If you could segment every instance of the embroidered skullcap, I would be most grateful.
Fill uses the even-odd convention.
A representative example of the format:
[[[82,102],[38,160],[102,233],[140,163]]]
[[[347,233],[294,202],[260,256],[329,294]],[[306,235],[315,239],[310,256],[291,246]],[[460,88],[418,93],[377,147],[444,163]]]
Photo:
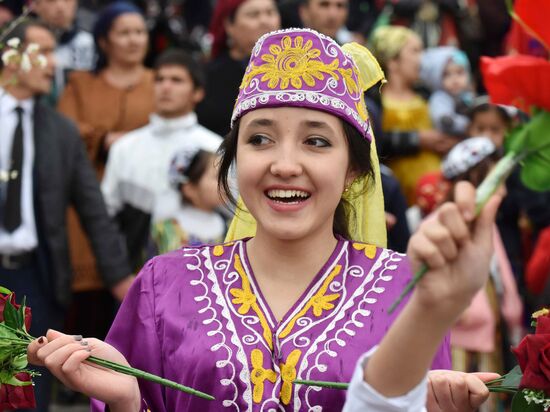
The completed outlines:
[[[457,144],[446,156],[442,163],[442,172],[445,178],[452,179],[464,173],[481,162],[496,151],[496,147],[492,141],[486,137],[474,137],[465,140]]]
[[[411,37],[418,37],[418,35],[412,30],[403,26],[382,26],[375,30],[370,39],[370,43],[372,48],[373,53],[383,67],[386,68],[389,61],[397,57],[405,45]]]
[[[244,114],[255,109],[274,107],[298,107],[324,111],[346,121],[357,129],[368,141],[372,140],[371,128],[363,95],[364,90],[383,79],[383,74],[377,62],[367,49],[355,44],[340,47],[333,39],[310,29],[288,29],[269,33],[261,37],[253,48],[251,57],[242,82],[232,116],[231,125]]]
[[[180,149],[171,160],[168,176],[170,185],[175,189],[178,190],[181,185],[189,182],[188,172],[191,166],[201,151],[201,148],[194,145]]]
[[[225,30],[225,20],[234,15],[241,4],[247,0],[218,0],[215,7],[209,30],[210,33],[213,37],[213,42],[212,46],[211,57],[214,58],[221,54],[227,47],[227,34]]]

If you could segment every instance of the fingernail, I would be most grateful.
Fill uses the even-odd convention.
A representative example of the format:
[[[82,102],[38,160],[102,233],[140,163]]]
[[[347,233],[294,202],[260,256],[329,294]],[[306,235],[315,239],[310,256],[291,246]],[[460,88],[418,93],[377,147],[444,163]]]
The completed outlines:
[[[43,344],[44,342],[44,337],[40,337],[38,340],[39,345],[40,344]]]
[[[86,348],[87,353],[88,352],[91,352],[93,350],[90,348]]]
[[[83,336],[81,335],[75,335],[73,336],[75,341],[81,341],[83,338]]]
[[[88,344],[88,342],[86,341],[81,341],[81,345],[83,346],[87,346]]]

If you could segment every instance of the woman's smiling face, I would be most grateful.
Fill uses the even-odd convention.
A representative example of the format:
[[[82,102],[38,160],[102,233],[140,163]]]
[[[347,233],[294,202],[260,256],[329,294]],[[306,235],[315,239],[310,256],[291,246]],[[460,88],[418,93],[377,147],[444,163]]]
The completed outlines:
[[[280,240],[300,240],[319,233],[332,234],[334,214],[345,187],[353,181],[353,175],[349,171],[348,143],[340,119],[327,113],[311,109],[283,107],[258,109],[245,114],[240,121],[237,149],[237,174],[239,189],[244,202],[258,223],[258,231]]]

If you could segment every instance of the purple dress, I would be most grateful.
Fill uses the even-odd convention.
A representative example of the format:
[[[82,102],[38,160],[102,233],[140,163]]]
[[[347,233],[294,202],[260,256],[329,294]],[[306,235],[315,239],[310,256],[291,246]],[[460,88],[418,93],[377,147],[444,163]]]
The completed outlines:
[[[213,395],[217,400],[209,401],[144,381],[139,381],[144,408],[153,412],[170,411],[340,411],[344,404],[346,392],[341,390],[323,389],[292,384],[294,379],[350,382],[358,357],[380,342],[396,315],[389,315],[385,312],[411,277],[409,265],[404,255],[370,245],[340,239],[331,256],[296,303],[280,321],[276,320],[257,285],[247,257],[246,239],[223,245],[187,248],[154,258],[146,264],[128,294],[106,339],[124,354],[132,366],[151,372]],[[433,368],[450,369],[449,344],[445,340],[433,362]],[[103,410],[103,405],[94,401],[92,411]]]

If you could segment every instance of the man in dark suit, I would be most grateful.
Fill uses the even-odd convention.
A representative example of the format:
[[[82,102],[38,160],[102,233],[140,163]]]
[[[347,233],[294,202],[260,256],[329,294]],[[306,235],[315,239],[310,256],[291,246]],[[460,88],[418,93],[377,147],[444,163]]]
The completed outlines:
[[[49,92],[54,70],[54,58],[55,38],[46,27],[31,21],[18,26],[7,38],[19,38],[22,44],[20,51],[28,51],[27,57],[5,62],[0,78],[3,87],[0,91],[0,285],[16,292],[20,299],[24,294],[33,311],[31,334],[38,336],[45,334],[47,328],[62,328],[65,309],[71,298],[71,272],[66,225],[66,212],[69,205],[74,206],[89,237],[104,281],[118,298],[122,298],[132,281],[124,242],[108,216],[96,177],[76,127],[67,119],[49,107],[39,102],[38,97]],[[47,411],[51,379],[47,376],[35,378],[38,411]],[[27,49],[29,44],[39,45],[39,53]]]

